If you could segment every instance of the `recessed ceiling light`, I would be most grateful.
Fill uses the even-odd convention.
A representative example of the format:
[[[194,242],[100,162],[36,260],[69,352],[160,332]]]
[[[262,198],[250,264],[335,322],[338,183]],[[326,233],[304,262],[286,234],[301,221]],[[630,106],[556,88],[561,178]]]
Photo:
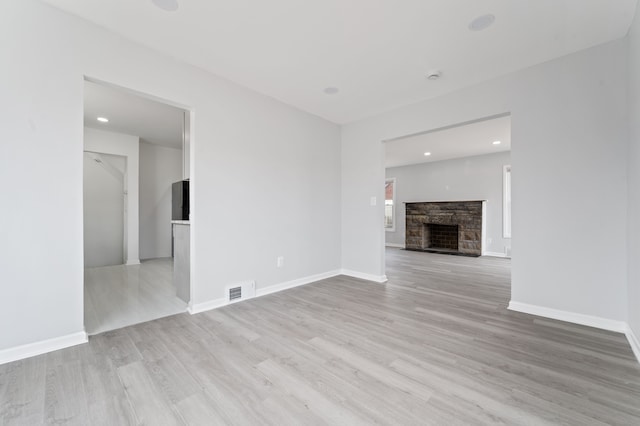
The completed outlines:
[[[430,152],[426,152],[425,151],[424,156],[431,156],[431,153]]]
[[[494,140],[493,145],[500,145],[501,143],[501,141],[495,141]]]
[[[478,17],[471,21],[468,27],[472,31],[481,31],[486,29],[493,24],[495,20],[495,16],[491,14],[487,14]]]
[[[179,6],[177,0],[152,0],[153,4],[159,8],[165,11],[169,11],[172,12],[177,10]]]
[[[328,87],[323,90],[325,94],[330,95],[334,95],[338,93],[339,91],[340,90],[336,87]]]
[[[109,119],[105,117],[97,117],[97,121],[104,123],[110,122],[109,121]]]

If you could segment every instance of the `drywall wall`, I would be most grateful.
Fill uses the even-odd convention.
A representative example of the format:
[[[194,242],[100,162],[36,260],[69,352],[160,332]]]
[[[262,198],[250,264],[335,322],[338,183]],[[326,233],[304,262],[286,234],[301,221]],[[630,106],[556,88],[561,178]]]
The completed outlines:
[[[131,265],[139,264],[139,147],[139,137],[86,127],[84,127],[84,150],[87,151],[122,156],[126,158],[125,197],[125,207],[126,214],[124,224],[124,234],[127,240],[124,250],[125,263]]]
[[[82,176],[83,158],[83,76],[135,90],[192,111],[190,153],[192,204],[191,232],[192,302],[200,303],[223,298],[225,285],[252,278],[259,289],[340,268],[340,178],[340,130],[338,126],[138,45],[99,27],[34,0],[21,0],[4,9],[0,17],[0,121],[4,141],[0,164],[1,181],[15,183],[4,188],[1,206],[0,267],[5,285],[0,303],[0,324],[14,324],[0,333],[0,350],[65,335],[74,335],[83,331]],[[285,256],[284,268],[276,268],[277,256]]]
[[[182,160],[182,180],[190,179],[190,156],[191,136],[191,132],[190,128],[191,124],[189,117],[189,113],[185,111],[183,126],[183,137]]]
[[[164,147],[141,141],[140,148],[140,259],[171,257],[171,200],[172,196],[171,187],[172,183],[182,180],[182,150]]]
[[[637,12],[629,34],[629,88],[628,92],[629,100],[629,117],[630,129],[628,158],[628,255],[628,310],[629,314],[628,323],[637,339],[640,339],[640,264],[638,260],[640,256],[640,217],[640,12]],[[640,347],[636,347],[639,352],[635,353],[640,358]],[[640,340],[635,343],[640,345]]]
[[[441,97],[402,108],[342,127],[342,256],[344,268],[379,276],[384,274],[384,255],[383,202],[372,207],[370,200],[373,196],[382,201],[384,196],[384,152],[381,141],[510,112],[512,116],[512,236],[512,301],[623,322],[627,315],[626,288],[626,241],[627,105],[626,92],[627,70],[627,40],[621,40],[584,51],[514,73]]]
[[[125,185],[124,180],[126,169],[126,158],[119,156],[85,153],[84,158],[83,194],[84,214],[83,218],[84,248],[84,268],[119,265],[124,264],[124,189]]]
[[[386,178],[396,178],[396,226],[394,231],[385,231],[385,243],[405,246],[405,202],[431,201],[486,200],[486,244],[485,251],[495,255],[506,255],[506,248],[511,248],[511,238],[503,238],[502,218],[503,214],[503,167],[510,164],[510,152],[499,153],[448,160],[390,168],[386,168]]]

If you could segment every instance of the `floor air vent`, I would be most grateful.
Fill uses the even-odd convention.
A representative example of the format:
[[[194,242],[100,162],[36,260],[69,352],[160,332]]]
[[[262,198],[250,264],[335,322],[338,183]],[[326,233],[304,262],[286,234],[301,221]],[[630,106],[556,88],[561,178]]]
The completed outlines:
[[[255,297],[255,281],[247,281],[245,282],[238,283],[226,287],[226,294],[228,303],[233,303]]]

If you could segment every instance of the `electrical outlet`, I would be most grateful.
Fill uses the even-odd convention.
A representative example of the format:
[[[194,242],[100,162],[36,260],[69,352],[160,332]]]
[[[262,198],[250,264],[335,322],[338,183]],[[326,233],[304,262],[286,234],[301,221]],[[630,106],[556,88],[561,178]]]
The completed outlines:
[[[277,266],[278,268],[282,268],[284,265],[284,256],[278,256],[277,259]]]
[[[487,244],[491,244],[492,242],[492,238],[487,238]]]
[[[372,206],[376,206],[377,204],[377,198],[374,196],[370,198],[370,205]]]

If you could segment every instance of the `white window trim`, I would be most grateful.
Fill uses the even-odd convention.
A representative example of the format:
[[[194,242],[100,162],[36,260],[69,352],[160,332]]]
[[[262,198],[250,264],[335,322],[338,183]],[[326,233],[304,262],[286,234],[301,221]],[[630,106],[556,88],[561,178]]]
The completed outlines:
[[[392,203],[393,201],[392,210],[392,227],[384,227],[386,232],[396,232],[396,178],[386,178],[385,181],[385,185],[390,182],[392,183],[393,187],[393,198]],[[384,198],[385,210],[386,208],[386,193]]]
[[[511,238],[512,212],[511,204],[512,200],[512,186],[511,165],[504,165],[503,168],[503,238]]]

